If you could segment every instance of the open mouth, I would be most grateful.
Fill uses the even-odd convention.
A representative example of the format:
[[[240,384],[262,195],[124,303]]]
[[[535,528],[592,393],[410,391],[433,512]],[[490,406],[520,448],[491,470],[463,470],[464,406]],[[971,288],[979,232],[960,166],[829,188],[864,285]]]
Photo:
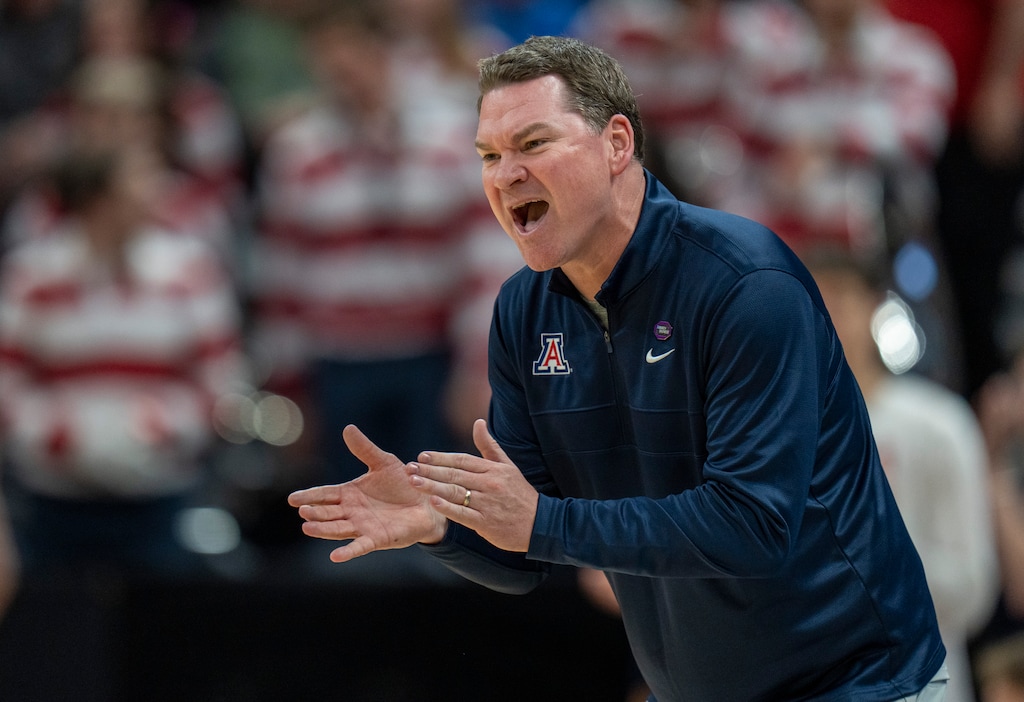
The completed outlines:
[[[520,205],[513,207],[511,211],[515,222],[518,228],[524,232],[528,232],[534,229],[547,212],[549,208],[549,203],[542,200],[537,200],[524,203]]]

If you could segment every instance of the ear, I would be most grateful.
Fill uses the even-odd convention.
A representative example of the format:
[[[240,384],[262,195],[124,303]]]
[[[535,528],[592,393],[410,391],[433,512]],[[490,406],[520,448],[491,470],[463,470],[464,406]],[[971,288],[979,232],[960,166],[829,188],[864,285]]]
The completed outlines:
[[[610,151],[609,156],[609,164],[614,175],[618,175],[622,173],[633,159],[634,143],[634,135],[633,128],[627,117],[621,114],[616,114],[610,120],[606,129]]]

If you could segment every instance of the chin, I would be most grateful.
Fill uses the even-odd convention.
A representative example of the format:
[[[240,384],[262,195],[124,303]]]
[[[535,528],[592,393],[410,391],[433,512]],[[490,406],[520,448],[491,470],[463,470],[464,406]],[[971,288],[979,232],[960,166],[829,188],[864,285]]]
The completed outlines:
[[[538,239],[532,239],[528,236],[523,238],[517,236],[514,241],[526,266],[537,272],[541,272],[557,268],[564,263],[564,254],[557,250],[552,250],[549,242]]]
[[[558,264],[551,261],[550,257],[536,255],[532,255],[528,252],[520,249],[520,253],[526,266],[536,272],[542,272],[557,267]]]
[[[526,261],[526,265],[532,270],[536,272],[544,272],[555,268],[558,266],[551,264],[553,265],[544,264],[528,261]]]

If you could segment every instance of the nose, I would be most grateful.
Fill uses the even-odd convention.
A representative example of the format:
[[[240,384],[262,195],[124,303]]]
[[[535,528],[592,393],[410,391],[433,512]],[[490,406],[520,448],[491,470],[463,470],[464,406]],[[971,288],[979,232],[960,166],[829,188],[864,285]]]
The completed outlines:
[[[525,181],[527,177],[527,171],[518,158],[511,155],[503,155],[498,163],[494,173],[494,183],[499,188],[505,190],[518,183]]]

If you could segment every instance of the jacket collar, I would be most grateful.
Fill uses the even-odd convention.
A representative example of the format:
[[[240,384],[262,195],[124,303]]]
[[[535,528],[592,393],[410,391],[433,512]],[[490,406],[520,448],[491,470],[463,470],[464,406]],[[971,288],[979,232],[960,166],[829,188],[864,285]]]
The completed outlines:
[[[645,196],[637,226],[630,240],[612,271],[597,294],[597,300],[606,308],[617,303],[640,285],[661,258],[662,251],[668,239],[668,234],[674,227],[679,214],[677,198],[645,168],[646,187]],[[581,296],[560,268],[551,271],[548,286],[549,290],[576,299]]]

